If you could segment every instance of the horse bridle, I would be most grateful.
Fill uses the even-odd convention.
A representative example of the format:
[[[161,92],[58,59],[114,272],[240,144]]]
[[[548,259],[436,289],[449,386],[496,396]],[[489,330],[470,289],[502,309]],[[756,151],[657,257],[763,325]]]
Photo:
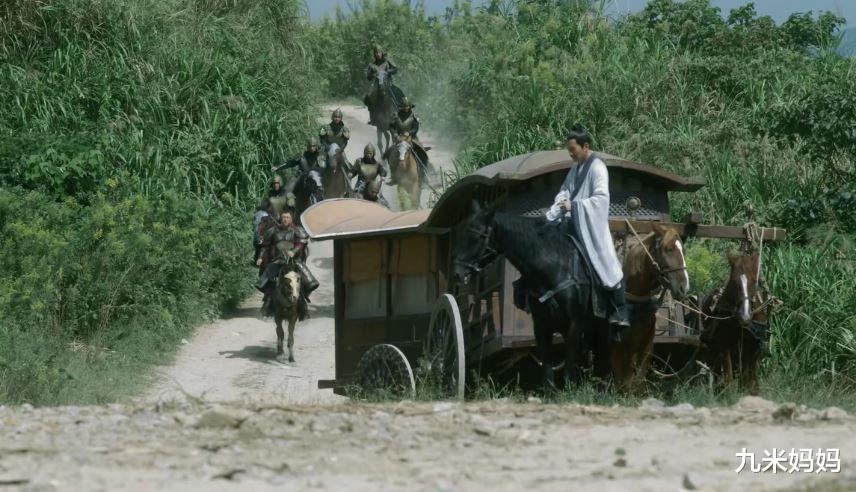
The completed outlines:
[[[687,270],[687,266],[675,267],[676,268],[663,269],[657,261],[656,262],[655,256],[659,256],[662,245],[662,238],[658,237],[655,244],[654,251],[654,255],[651,255],[651,260],[657,272],[658,284],[665,289],[670,289],[670,280],[668,279],[668,275],[673,273]]]
[[[453,260],[455,264],[466,268],[473,273],[481,273],[482,267],[500,254],[497,250],[490,246],[490,241],[493,231],[493,227],[489,224],[485,230],[478,230],[472,227],[468,227],[468,230],[484,240],[479,250],[479,254],[475,261],[462,261],[457,259]]]

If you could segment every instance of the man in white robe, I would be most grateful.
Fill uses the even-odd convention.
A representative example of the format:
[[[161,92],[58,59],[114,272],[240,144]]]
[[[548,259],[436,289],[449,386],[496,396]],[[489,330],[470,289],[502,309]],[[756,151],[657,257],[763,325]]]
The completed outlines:
[[[567,224],[567,229],[579,242],[594,271],[599,286],[607,292],[611,307],[608,317],[612,330],[612,338],[616,341],[620,340],[620,332],[629,326],[624,292],[625,288],[622,267],[617,257],[609,227],[609,202],[608,171],[605,163],[590,149],[591,137],[580,127],[576,127],[566,138],[568,152],[576,164],[571,167],[561,188],[555,199],[554,204],[546,214],[548,220],[553,221],[561,220]]]

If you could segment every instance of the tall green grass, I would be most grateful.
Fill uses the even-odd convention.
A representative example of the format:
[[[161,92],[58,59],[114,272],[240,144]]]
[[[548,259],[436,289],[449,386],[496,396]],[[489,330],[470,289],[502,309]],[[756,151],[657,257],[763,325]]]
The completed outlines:
[[[254,272],[249,266],[250,224],[248,211],[264,190],[271,165],[298,151],[315,126],[315,103],[325,84],[313,71],[303,2],[294,0],[12,0],[0,3],[0,227],[3,242],[0,263],[0,402],[47,404],[108,402],[127,397],[146,383],[147,368],[168,358],[194,325],[232,307],[247,291]]]

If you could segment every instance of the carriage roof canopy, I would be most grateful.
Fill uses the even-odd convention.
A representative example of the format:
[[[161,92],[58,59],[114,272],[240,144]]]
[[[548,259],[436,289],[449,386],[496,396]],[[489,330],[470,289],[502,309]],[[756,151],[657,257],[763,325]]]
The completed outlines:
[[[551,173],[567,171],[573,163],[566,149],[534,152],[515,156],[481,168],[459,180],[444,193],[432,211],[426,225],[435,228],[450,227],[449,218],[456,215],[454,211],[466,206],[480,188],[500,185],[509,186]],[[646,184],[663,192],[672,191],[692,192],[704,186],[703,179],[687,179],[667,171],[602,152],[597,152],[607,165],[611,175],[616,171],[626,175],[634,175]]]
[[[451,219],[461,207],[466,208],[478,189],[485,186],[510,185],[523,182],[539,176],[568,169],[573,165],[566,150],[562,150],[541,151],[515,156],[481,168],[473,173],[462,178],[445,191],[433,209],[402,212],[393,212],[374,202],[354,199],[339,199],[325,200],[307,209],[300,220],[311,237],[316,240],[321,240],[398,232],[437,230],[452,226]],[[661,169],[645,165],[606,153],[598,152],[610,170],[635,175],[650,186],[663,191],[695,191],[705,185],[702,180],[685,178]]]
[[[393,212],[381,205],[374,202],[356,199],[328,199],[313,205],[302,214],[301,221],[308,234],[315,240],[338,239],[353,236],[361,236],[384,233],[412,231],[420,226],[428,217],[431,209],[401,212]]]

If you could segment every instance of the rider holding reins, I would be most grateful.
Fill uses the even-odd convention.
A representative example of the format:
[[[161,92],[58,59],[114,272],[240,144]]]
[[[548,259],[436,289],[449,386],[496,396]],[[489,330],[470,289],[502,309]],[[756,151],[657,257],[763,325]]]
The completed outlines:
[[[378,73],[382,72],[386,74],[388,84],[392,86],[392,76],[397,73],[397,68],[389,59],[384,52],[382,48],[378,45],[373,49],[374,60],[368,65],[366,78],[370,81],[374,81]],[[373,109],[377,101],[373,101],[374,89],[373,85],[363,99],[363,101],[370,110],[370,118],[369,125],[373,125]]]

